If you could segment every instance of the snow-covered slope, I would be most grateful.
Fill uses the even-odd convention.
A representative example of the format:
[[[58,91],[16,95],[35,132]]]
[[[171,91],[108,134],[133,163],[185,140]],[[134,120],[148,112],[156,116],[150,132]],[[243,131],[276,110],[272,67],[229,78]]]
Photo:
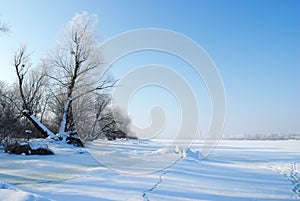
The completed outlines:
[[[30,193],[17,189],[11,185],[4,183],[0,181],[0,200],[3,201],[49,201],[49,199],[44,198],[41,196],[31,193]]]
[[[299,174],[300,150],[299,141],[222,141],[208,157],[202,160],[200,152],[202,143],[198,142],[189,148],[173,145],[164,141],[102,141],[90,144],[88,149],[76,148],[66,145],[61,147],[54,142],[48,146],[57,154],[52,156],[19,156],[0,153],[0,180],[5,183],[0,184],[0,200],[55,200],[175,200],[272,200],[276,201],[299,200],[300,193]]]

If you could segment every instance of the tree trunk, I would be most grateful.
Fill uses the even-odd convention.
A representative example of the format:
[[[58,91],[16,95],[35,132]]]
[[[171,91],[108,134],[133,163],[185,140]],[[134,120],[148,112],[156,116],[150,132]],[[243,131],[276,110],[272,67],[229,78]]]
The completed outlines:
[[[76,132],[74,120],[72,112],[72,106],[71,108],[72,98],[70,97],[69,96],[65,105],[63,116],[61,123],[60,130],[59,129],[59,134],[61,138],[66,138],[67,136]]]
[[[56,139],[56,135],[52,132],[45,126],[32,114],[31,113],[29,110],[23,110],[23,112],[22,112],[25,117],[36,127],[45,138],[49,136],[53,139]]]
[[[23,115],[30,120],[37,129],[42,133],[45,138],[49,136],[53,139],[57,140],[55,139],[59,138],[45,126],[33,115],[31,113],[29,110],[23,110]],[[77,146],[84,147],[84,145],[82,141],[78,136],[74,136],[74,133],[70,133],[64,132],[65,135],[61,138],[61,140],[65,140],[68,144],[73,144],[71,145]],[[65,113],[64,116],[65,118]]]

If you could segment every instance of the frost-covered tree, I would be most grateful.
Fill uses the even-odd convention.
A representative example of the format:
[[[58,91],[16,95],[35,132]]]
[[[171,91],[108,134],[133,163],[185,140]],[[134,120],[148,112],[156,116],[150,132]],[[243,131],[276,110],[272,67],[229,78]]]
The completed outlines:
[[[69,22],[65,31],[60,38],[56,50],[51,54],[50,59],[51,67],[52,71],[49,75],[55,82],[58,90],[53,93],[63,94],[64,102],[63,118],[62,118],[59,132],[61,137],[64,138],[77,132],[76,130],[73,111],[79,110],[82,108],[73,108],[74,104],[73,105],[74,100],[87,95],[97,89],[97,76],[101,70],[102,56],[99,50],[100,43],[98,39],[97,26],[97,17],[94,15],[90,15],[86,12],[83,12],[74,16],[70,22]]]
[[[116,81],[108,77],[99,81],[101,75],[102,55],[100,49],[100,43],[98,39],[97,26],[97,17],[84,12],[74,16],[59,39],[57,46],[51,54],[46,58],[44,58],[38,68],[31,68],[31,64],[29,59],[30,55],[27,50],[26,46],[22,46],[15,52],[14,59],[14,65],[17,77],[18,101],[19,109],[45,137],[49,136],[54,139],[58,139],[66,141],[75,145],[83,146],[80,137],[86,140],[93,140],[104,136],[111,139],[122,137],[127,137],[126,131],[129,127],[130,119],[114,109],[109,105],[111,97],[106,90],[115,86]]]
[[[51,68],[52,70],[50,76],[54,82],[57,90],[54,93],[54,105],[59,106],[62,108],[58,113],[62,114],[61,122],[59,132],[61,138],[66,138],[71,135],[78,133],[80,137],[86,140],[90,140],[105,136],[116,136],[127,137],[126,131],[128,131],[130,120],[127,116],[109,106],[111,97],[107,94],[105,90],[115,86],[116,81],[110,77],[100,80],[102,69],[102,63],[103,59],[100,48],[100,42],[98,36],[97,25],[98,21],[96,15],[91,15],[86,12],[79,13],[81,14],[76,14],[68,24],[65,31],[59,39],[57,47],[50,57]]]
[[[130,129],[131,121],[131,120],[128,116],[120,107],[116,106],[111,106],[113,107],[108,107],[105,109],[101,118],[99,118],[99,123],[101,127],[101,129],[104,134],[108,139],[125,138],[135,138],[133,134]]]
[[[118,138],[134,138],[134,137],[130,130],[131,120],[128,116],[120,107],[111,105],[111,95],[106,93],[97,93],[94,97],[93,102],[92,99],[83,100],[79,103],[83,108],[83,112],[75,112],[80,120],[76,125],[79,131],[82,138],[86,140],[93,140],[101,138],[106,138],[111,140]]]

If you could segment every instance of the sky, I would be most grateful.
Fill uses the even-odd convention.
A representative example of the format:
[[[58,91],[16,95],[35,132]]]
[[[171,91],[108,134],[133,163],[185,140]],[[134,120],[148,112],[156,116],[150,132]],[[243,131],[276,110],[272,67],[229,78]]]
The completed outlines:
[[[33,64],[54,47],[57,39],[67,23],[75,14],[84,11],[96,14],[99,20],[100,41],[104,41],[120,33],[136,29],[147,28],[158,28],[167,29],[180,33],[193,40],[203,48],[214,62],[222,79],[226,95],[226,117],[223,131],[225,135],[237,135],[267,133],[300,133],[300,14],[300,0],[253,0],[239,1],[229,0],[223,1],[219,0],[205,1],[198,0],[182,1],[160,0],[145,1],[132,0],[122,1],[118,0],[104,1],[55,0],[49,1],[28,0],[24,1],[12,0],[8,1],[0,0],[0,19],[10,25],[10,30],[9,34],[0,33],[0,80],[11,82],[15,81],[15,76],[12,64],[13,53],[20,44],[26,44],[32,53]],[[154,63],[168,66],[184,77],[195,92],[199,104],[201,131],[206,132],[210,124],[212,109],[209,93],[203,80],[192,71],[188,64],[173,56],[163,53],[147,51],[125,57],[116,63],[111,70],[111,74],[116,78],[120,78],[139,66]],[[168,122],[164,127],[170,132],[177,128],[180,121],[180,104],[175,95],[160,87],[148,87],[138,90],[131,102],[129,109],[134,124],[141,127],[146,127],[151,123],[149,108],[159,104],[167,111],[165,115]]]

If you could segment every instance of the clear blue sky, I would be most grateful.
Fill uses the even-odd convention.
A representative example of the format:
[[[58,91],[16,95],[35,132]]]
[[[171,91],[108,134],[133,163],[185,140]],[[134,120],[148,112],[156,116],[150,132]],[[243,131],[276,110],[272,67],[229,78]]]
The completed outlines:
[[[169,0],[163,1],[156,0],[146,1],[133,0],[123,1],[80,1],[68,0],[64,1],[56,0],[47,1],[31,0],[22,1],[10,0],[0,0],[0,19],[11,25],[11,31],[8,35],[0,33],[0,80],[14,81],[14,73],[11,63],[13,52],[21,43],[26,43],[35,56],[39,57],[54,46],[57,36],[75,13],[86,11],[97,14],[99,21],[99,31],[103,41],[119,33],[133,29],[152,27],[170,29],[188,36],[204,48],[214,61],[223,80],[226,92],[227,114],[224,133],[229,134],[282,133],[300,133],[300,0],[279,0],[217,1],[173,1]],[[204,105],[199,107],[204,111],[204,116],[209,111]],[[194,79],[192,74],[188,72],[181,72],[191,77],[192,83]],[[135,116],[143,119],[140,114]],[[140,94],[141,98],[146,94]]]

